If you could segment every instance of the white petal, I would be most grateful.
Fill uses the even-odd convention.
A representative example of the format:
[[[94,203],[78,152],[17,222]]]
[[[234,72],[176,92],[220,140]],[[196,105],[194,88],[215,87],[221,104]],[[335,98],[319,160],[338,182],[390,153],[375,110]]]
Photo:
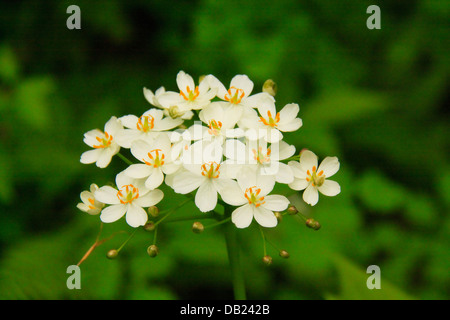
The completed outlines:
[[[130,148],[132,143],[133,142],[141,138],[143,134],[139,130],[131,129],[125,129],[118,132],[115,138],[115,141],[122,147],[126,148]]]
[[[299,108],[298,104],[291,103],[284,106],[283,108],[280,112],[280,122],[284,120],[285,119],[292,119],[296,118],[300,108]]]
[[[217,95],[220,99],[225,100],[225,95],[227,94],[227,90],[225,87],[215,76],[211,75],[207,75],[204,79],[208,81],[210,87],[212,88],[216,88],[217,90]]]
[[[96,166],[100,168],[106,168],[109,164],[111,162],[112,158],[116,152],[115,151],[113,148],[109,147],[107,148],[103,148],[99,158],[96,163]]]
[[[302,169],[306,172],[309,169],[311,173],[312,168],[315,167],[317,168],[318,159],[316,155],[312,152],[308,150],[303,150],[305,151],[301,152],[300,159],[300,165]]]
[[[323,175],[324,173],[325,177],[329,177],[333,175],[339,170],[340,164],[337,157],[326,157],[322,162],[317,170],[318,173],[323,170]]]
[[[147,177],[152,174],[154,168],[145,164],[134,164],[132,165],[131,165],[124,171],[126,175],[127,175],[132,178],[138,179]]]
[[[164,176],[161,170],[161,168],[154,168],[154,169],[150,175],[145,182],[145,187],[151,190],[152,190],[160,186],[164,180]]]
[[[195,198],[195,203],[198,208],[203,212],[207,212],[212,210],[216,207],[217,203],[217,191],[214,187],[213,183],[208,179],[203,183],[201,184],[197,191]]]
[[[180,94],[175,92],[169,92],[171,91],[161,94],[158,98],[159,103],[165,108],[168,109],[173,106],[177,106],[181,103],[180,102],[184,101]]]
[[[255,219],[261,226],[271,228],[271,227],[275,227],[277,225],[278,221],[273,212],[262,206],[258,206],[260,207],[254,208],[254,217]]]
[[[154,129],[153,130],[157,131],[161,131],[170,130],[178,126],[183,123],[183,119],[179,118],[175,118],[175,119],[168,117],[164,118],[157,122],[155,121]]]
[[[303,193],[303,199],[306,203],[312,205],[310,206],[314,206],[318,201],[319,195],[317,190],[315,186],[309,185],[305,190]]]
[[[84,134],[84,140],[83,138],[84,143],[85,143],[91,147],[95,146],[93,145],[98,145],[99,141],[98,142],[97,137],[104,137],[104,133],[98,129],[94,129],[89,131]]]
[[[128,209],[126,213],[126,221],[130,226],[135,228],[141,226],[145,225],[148,219],[148,216],[145,210],[137,205],[136,206],[133,202],[132,204],[128,205]]]
[[[176,81],[179,89],[185,93],[186,95],[187,91],[186,89],[188,88],[191,90],[189,91],[194,91],[195,87],[195,84],[193,79],[190,75],[185,73],[184,71],[180,71],[177,75]]]
[[[136,125],[139,119],[137,116],[133,115],[125,115],[120,118],[120,120],[124,126],[130,129],[136,129]]]
[[[278,169],[275,175],[275,178],[277,182],[287,184],[291,183],[294,179],[294,175],[292,169],[286,164],[279,162],[278,163]]]
[[[244,191],[241,189],[236,181],[232,180],[232,184],[231,182],[230,185],[225,188],[221,190],[220,194],[224,202],[234,206],[240,206],[246,203],[247,201],[244,195]]]
[[[102,210],[102,212],[100,216],[101,221],[105,223],[109,223],[114,222],[118,220],[124,215],[127,210],[127,206],[123,204],[117,204],[108,207]]]
[[[310,183],[306,179],[298,178],[294,178],[294,181],[288,184],[288,185],[291,189],[299,191],[302,190],[306,189]]]
[[[95,191],[94,195],[96,200],[103,203],[110,204],[118,204],[121,202],[120,201],[117,196],[118,190],[115,189],[109,186],[104,186]]]
[[[141,207],[149,207],[155,205],[160,202],[163,198],[164,197],[164,193],[160,190],[159,189],[155,189],[150,191],[143,196],[141,196],[132,202]]]
[[[269,210],[274,211],[281,211],[286,210],[290,203],[288,199],[284,196],[280,195],[269,195],[264,197],[264,199],[265,203],[261,205],[263,207]]]
[[[202,176],[193,174],[189,171],[183,171],[185,172],[176,173],[173,178],[172,185],[172,187],[176,193],[186,194],[191,192],[196,189],[203,183],[206,178]]]
[[[249,79],[247,75],[237,75],[231,79],[230,87],[234,87],[238,89],[242,89],[244,92],[244,97],[246,97],[250,95],[252,91],[254,86],[253,82]]]
[[[290,121],[286,122],[281,122],[281,120],[278,124],[278,129],[283,132],[292,132],[298,130],[302,125],[302,120],[299,118],[295,118]]]
[[[84,164],[90,164],[96,162],[100,157],[102,153],[102,150],[100,149],[95,149],[84,152],[81,156],[80,161],[80,162]]]
[[[253,210],[254,206],[252,205],[246,204],[240,207],[239,207],[232,212],[231,221],[239,228],[244,228],[248,227],[251,223],[253,219]]]
[[[118,118],[114,116],[110,118],[110,119],[105,125],[105,132],[113,136],[119,131],[123,129],[123,126],[121,120],[117,119]]]
[[[294,176],[295,178],[302,179],[306,179],[307,175],[306,171],[303,169],[298,161],[289,161],[288,164],[291,168],[293,170]]]
[[[262,100],[269,99],[273,101],[275,101],[275,99],[269,94],[265,92],[261,92],[250,96],[242,100],[241,104],[247,107],[252,108],[256,108],[260,105]]]
[[[318,189],[321,193],[327,196],[334,196],[340,193],[341,189],[339,184],[337,182],[330,180],[325,180],[324,182]]]

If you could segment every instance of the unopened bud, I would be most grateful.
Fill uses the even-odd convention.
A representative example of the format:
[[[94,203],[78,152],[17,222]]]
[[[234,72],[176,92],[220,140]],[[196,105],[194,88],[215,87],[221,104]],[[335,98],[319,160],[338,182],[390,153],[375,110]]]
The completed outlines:
[[[192,226],[192,231],[195,233],[202,233],[204,231],[204,227],[202,223],[200,222],[194,222]]]
[[[293,215],[297,214],[298,212],[297,208],[293,205],[290,205],[287,210],[288,214]]]
[[[278,222],[281,222],[282,220],[282,214],[279,212],[274,212],[274,214]]]
[[[279,253],[279,254],[281,257],[286,259],[289,258],[290,255],[289,254],[286,250],[281,250]]]
[[[155,245],[151,245],[147,248],[147,252],[150,257],[156,257],[158,255],[159,251],[158,247]]]
[[[157,217],[159,214],[159,208],[155,206],[150,206],[147,211],[148,211],[149,214],[153,217]]]
[[[147,222],[144,226],[144,230],[148,231],[152,231],[155,230],[156,227],[154,222],[152,221]]]
[[[307,219],[305,223],[306,223],[306,226],[314,230],[319,230],[321,227],[320,223],[317,221],[311,218],[309,219]]]
[[[265,81],[263,85],[262,91],[267,93],[271,95],[271,96],[275,96],[277,92],[277,84],[271,79],[269,79]]]
[[[108,251],[106,256],[107,256],[108,259],[115,259],[118,255],[118,251],[114,249],[112,249]]]
[[[182,116],[184,114],[179,110],[178,106],[174,105],[176,106],[173,106],[169,107],[168,112],[169,112],[169,116],[174,119]]]
[[[263,257],[263,260],[264,264],[269,265],[273,264],[272,263],[272,257],[268,255],[267,255]]]

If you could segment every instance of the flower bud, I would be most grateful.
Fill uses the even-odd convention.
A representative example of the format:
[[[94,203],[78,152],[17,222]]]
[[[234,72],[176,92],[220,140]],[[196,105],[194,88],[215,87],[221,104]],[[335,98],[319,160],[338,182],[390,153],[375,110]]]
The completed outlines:
[[[152,221],[147,222],[144,226],[144,230],[148,231],[152,231],[155,230],[156,227],[154,222]]]
[[[267,255],[263,257],[263,260],[264,264],[268,265],[268,266],[272,264],[272,257],[268,255]]]
[[[169,111],[169,116],[174,119],[182,116],[184,114],[179,110],[178,106],[174,105],[176,106],[173,106],[169,107],[168,113]]]
[[[314,230],[319,230],[321,227],[320,223],[317,221],[311,218],[309,219],[307,219],[305,223],[306,223],[306,226]]]
[[[286,259],[289,258],[290,255],[289,254],[286,250],[281,250],[279,253],[279,254],[281,257]]]
[[[150,206],[148,209],[148,213],[153,217],[157,217],[159,215],[159,211],[158,207],[154,206]]]
[[[204,227],[202,223],[200,222],[194,222],[192,226],[192,231],[195,233],[202,233],[204,231]]]
[[[271,95],[271,96],[275,96],[277,92],[277,84],[271,79],[269,79],[265,81],[263,85],[262,91],[267,93]]]
[[[290,205],[287,210],[288,214],[293,215],[297,214],[298,212],[297,208],[293,205]]]
[[[112,249],[108,251],[106,256],[107,256],[108,259],[115,259],[118,255],[118,251],[114,249]]]
[[[156,257],[158,255],[159,251],[158,247],[155,245],[151,245],[147,248],[147,252],[150,257]]]
[[[274,212],[275,217],[276,217],[278,222],[281,222],[282,220],[282,214],[279,212]]]

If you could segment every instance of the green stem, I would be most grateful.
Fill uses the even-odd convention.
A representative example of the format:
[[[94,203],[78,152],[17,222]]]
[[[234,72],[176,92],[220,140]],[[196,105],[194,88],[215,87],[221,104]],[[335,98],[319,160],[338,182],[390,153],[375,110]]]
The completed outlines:
[[[234,296],[235,300],[246,300],[246,295],[245,284],[242,271],[240,257],[240,251],[239,244],[237,236],[237,229],[235,225],[231,223],[224,225],[225,233],[226,246],[227,248],[229,261],[230,265]],[[225,214],[231,214],[228,212],[230,208],[227,206],[225,209]]]
[[[126,164],[131,165],[134,163],[131,161],[123,155],[121,153],[117,153],[117,154]]]

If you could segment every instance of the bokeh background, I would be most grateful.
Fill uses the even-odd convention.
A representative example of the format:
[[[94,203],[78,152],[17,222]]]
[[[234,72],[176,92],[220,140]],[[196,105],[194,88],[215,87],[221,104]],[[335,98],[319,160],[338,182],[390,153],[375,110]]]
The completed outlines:
[[[321,197],[317,206],[309,208],[292,196],[302,213],[318,220],[323,227],[318,231],[307,229],[301,219],[287,215],[276,229],[266,231],[268,240],[290,253],[290,259],[279,258],[277,250],[267,245],[274,262],[269,268],[262,263],[263,243],[256,226],[239,231],[247,290],[249,299],[450,299],[449,217],[450,197],[449,130],[449,1],[325,1],[246,1],[184,0],[30,1],[1,1],[0,12],[0,299],[233,299],[225,242],[219,227],[195,235],[191,230],[192,221],[163,224],[158,232],[159,256],[151,259],[145,252],[154,234],[139,231],[114,260],[105,259],[107,250],[121,246],[132,230],[123,221],[103,227],[102,240],[115,235],[95,250],[81,266],[81,290],[66,289],[67,267],[77,263],[94,242],[99,230],[99,218],[78,211],[79,193],[93,183],[108,184],[125,164],[117,157],[106,170],[79,163],[80,154],[89,149],[82,141],[85,131],[102,127],[112,115],[141,114],[150,107],[143,97],[142,88],[176,90],[175,76],[180,69],[196,77],[211,73],[227,84],[235,74],[247,74],[254,82],[257,93],[266,79],[272,78],[278,85],[277,106],[299,102],[304,126],[296,133],[286,135],[286,140],[298,148],[311,148],[319,157],[338,156],[342,167],[334,179],[341,184],[342,193],[334,198]],[[73,3],[81,8],[81,30],[66,29],[66,8]],[[381,30],[368,30],[366,8],[373,3],[381,7]],[[367,266],[380,266],[382,290],[367,290]],[[170,207],[181,199],[168,190],[162,208]],[[177,213],[180,217],[195,213],[195,207],[189,205]]]

